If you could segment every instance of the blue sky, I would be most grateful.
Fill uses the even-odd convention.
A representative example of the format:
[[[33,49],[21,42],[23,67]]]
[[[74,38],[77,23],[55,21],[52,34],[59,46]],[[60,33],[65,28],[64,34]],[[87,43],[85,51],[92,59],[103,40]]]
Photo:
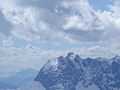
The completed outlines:
[[[15,72],[20,70],[29,68],[38,69],[45,63],[48,59],[57,57],[61,55],[66,56],[67,53],[72,51],[78,54],[82,57],[112,57],[117,54],[118,56],[120,52],[119,48],[120,48],[119,42],[120,38],[120,0],[51,0],[51,2],[48,0],[0,0],[0,56],[0,72],[2,72],[1,76],[5,76],[9,72]]]
[[[93,5],[96,9],[107,10],[108,9],[108,5],[113,4],[113,0],[89,0],[89,3]]]

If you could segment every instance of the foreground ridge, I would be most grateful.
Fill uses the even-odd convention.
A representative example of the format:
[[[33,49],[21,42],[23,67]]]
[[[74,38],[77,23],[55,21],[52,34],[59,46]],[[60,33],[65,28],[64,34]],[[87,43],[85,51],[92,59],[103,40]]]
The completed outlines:
[[[118,56],[115,57],[110,59],[102,58],[98,58],[94,59],[90,58],[83,59],[81,58],[77,55],[71,52],[65,57],[61,56],[56,60],[49,60],[41,69],[39,73],[35,79],[35,81],[39,81],[46,89],[47,90],[76,90],[76,86],[78,83],[82,83],[83,86],[87,88],[88,87],[89,89],[89,86],[94,85],[100,89],[101,90],[120,90],[120,57]]]

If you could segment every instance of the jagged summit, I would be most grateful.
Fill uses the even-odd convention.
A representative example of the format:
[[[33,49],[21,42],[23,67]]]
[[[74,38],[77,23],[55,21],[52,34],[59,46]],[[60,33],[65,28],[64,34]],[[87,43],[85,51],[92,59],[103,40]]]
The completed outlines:
[[[70,52],[69,54],[68,52],[67,58],[71,59],[69,60],[74,60],[76,56],[77,55],[72,52]]]
[[[113,57],[113,60],[119,60],[120,62],[120,56],[119,55],[115,55],[117,56]]]
[[[94,59],[90,58],[83,59],[78,56],[79,55],[72,53],[74,52],[70,52],[66,57],[61,56],[57,59],[55,60],[51,60],[49,61],[43,66],[35,79],[35,81],[39,81],[46,89],[47,90],[76,90],[76,85],[77,87],[78,83],[82,83],[83,86],[87,88],[88,87],[92,85],[94,85],[100,89],[101,90],[119,90],[120,88],[120,63],[114,61],[118,60],[118,55],[116,58],[112,58],[112,63],[109,63],[110,60],[109,60],[105,58],[98,58]]]

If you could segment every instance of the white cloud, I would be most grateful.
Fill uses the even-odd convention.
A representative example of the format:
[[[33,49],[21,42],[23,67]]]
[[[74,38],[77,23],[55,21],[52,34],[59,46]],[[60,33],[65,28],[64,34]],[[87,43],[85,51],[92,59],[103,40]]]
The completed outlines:
[[[24,0],[7,0],[5,1],[1,0],[2,2],[0,5],[1,10],[4,17],[12,26],[12,29],[8,30],[4,33],[8,33],[13,36],[17,38],[22,39],[28,41],[44,41],[50,39],[48,38],[59,37],[56,35],[60,33],[60,32],[64,33],[65,37],[64,39],[71,40],[81,42],[98,42],[103,41],[107,42],[109,40],[118,39],[119,37],[120,22],[120,18],[119,11],[120,9],[118,1],[113,5],[109,5],[109,10],[105,10],[103,11],[99,10],[95,10],[93,6],[89,4],[88,0],[71,0],[73,1],[65,0],[58,1],[54,0],[50,2],[52,3],[47,3],[46,4],[47,0],[43,1],[43,0],[38,1],[30,0],[22,1]],[[3,34],[3,29],[1,31]],[[58,10],[57,11],[57,12],[54,11]],[[112,39],[111,37],[112,34]]]
[[[110,57],[108,58],[115,56],[117,53],[119,56],[120,51],[119,50],[120,46],[119,45],[117,46],[108,46],[110,47],[98,46],[97,44],[97,46],[82,48],[73,48],[65,50],[42,50],[37,47],[31,45],[27,45],[26,47],[17,48],[13,47],[7,47],[0,49],[0,51],[4,52],[7,55],[4,57],[0,58],[0,72],[9,72],[9,73],[18,71],[22,69],[31,68],[38,70],[43,66],[45,62],[48,62],[46,61],[52,58],[57,58],[62,55],[63,56],[65,57],[66,56],[68,52],[73,52],[77,54],[81,57],[83,58],[90,57],[94,58],[99,57]],[[3,74],[0,75],[1,76],[3,76]]]
[[[43,17],[45,13],[44,9],[38,8],[31,6],[27,6],[23,7],[18,4],[17,1],[18,0],[8,0],[6,1],[8,2],[4,1],[0,4],[2,12],[3,13],[5,18],[12,24],[12,30],[10,32],[11,35],[17,38],[18,38],[28,41],[37,41],[46,40],[49,36],[50,38],[52,34],[53,36],[53,31],[51,27],[48,23],[43,20],[45,18]]]
[[[118,3],[113,5],[109,5],[109,10],[105,10],[103,11],[99,10],[95,10],[92,5],[89,4],[87,0],[78,0],[74,1],[74,0],[72,2],[68,1],[65,1],[63,4],[64,7],[70,12],[72,12],[68,14],[66,18],[65,16],[66,23],[64,24],[63,25],[63,29],[66,31],[64,31],[68,37],[78,41],[87,42],[99,42],[104,41],[106,42],[110,40],[115,40],[120,38],[119,36],[120,32],[119,30],[120,28],[120,18],[119,13],[120,7]],[[91,41],[90,39],[91,37]]]
[[[101,28],[98,17],[96,16],[96,12],[88,2],[87,0],[78,0],[74,1],[74,0],[72,2],[68,1],[67,2],[63,2],[63,6],[67,9],[68,9],[72,12],[71,13],[67,18],[66,17],[67,23],[65,26],[69,29],[70,28],[74,29],[87,30],[94,30],[99,29],[97,30],[101,29]]]
[[[8,36],[6,39],[2,40],[2,43],[4,47],[11,47],[13,44],[13,38],[11,37],[8,38]]]
[[[44,64],[46,62],[47,62],[48,59],[57,57],[62,54],[64,53],[62,51],[58,51],[58,52],[54,50],[41,50],[37,47],[35,47],[31,45],[27,45],[26,47],[17,48],[13,47],[9,47],[1,48],[0,51],[6,54],[6,56],[5,57],[1,57],[0,60],[0,72],[7,72],[7,73],[16,72],[22,69],[31,68],[39,70]],[[7,74],[5,73],[1,74],[0,75],[1,76],[3,76],[3,74]]]
[[[72,51],[79,54],[80,56],[85,57],[96,57],[100,56],[105,57],[111,57],[116,54],[120,54],[119,48],[120,48],[119,44],[120,36],[120,7],[119,0],[114,4],[112,5],[108,5],[109,9],[105,10],[96,10],[95,11],[94,6],[90,5],[88,1],[86,0],[59,0],[61,1],[54,0],[50,2],[48,1],[50,0],[0,0],[0,13],[0,35],[4,35],[5,37],[2,41],[4,47],[0,50],[2,52],[6,54],[6,57],[4,57],[0,58],[0,69],[1,73],[4,69],[7,72],[17,71],[23,68],[31,68],[38,69],[50,58],[57,57],[61,55],[65,55],[69,52]],[[30,45],[23,47],[15,48],[17,47],[12,47],[13,43],[12,40],[17,39],[19,39],[27,41],[47,41],[52,38],[56,39],[58,37],[64,40],[64,39],[70,42],[71,43],[75,43],[76,45],[79,43],[85,43],[85,47],[86,46],[88,45],[88,48],[75,48],[64,50],[51,50],[42,50],[37,47]],[[59,41],[55,42],[53,39],[53,45],[59,45],[60,43]],[[92,42],[93,46],[90,46],[89,47]],[[45,3],[48,2],[50,3]],[[98,45],[95,44],[97,43]],[[87,41],[87,45],[86,44]]]

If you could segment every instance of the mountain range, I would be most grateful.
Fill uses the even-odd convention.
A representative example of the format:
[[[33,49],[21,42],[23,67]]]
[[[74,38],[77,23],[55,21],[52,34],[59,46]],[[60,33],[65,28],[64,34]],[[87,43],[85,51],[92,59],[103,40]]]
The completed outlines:
[[[78,90],[83,90],[77,85],[81,84],[82,87],[88,88],[92,86],[94,86],[100,90],[120,90],[120,58],[119,56],[115,56],[115,57],[109,59],[107,58],[97,58],[93,59],[91,58],[87,58],[83,59],[81,58],[77,55],[71,52],[72,53],[67,53],[69,54],[65,57],[61,56],[57,59],[55,60],[49,60],[41,69],[39,73],[35,79],[35,81],[39,81],[46,89],[47,90],[76,90],[76,87],[80,89]]]
[[[94,58],[96,59],[90,58],[80,58],[79,55],[75,54],[72,52],[70,52],[66,57],[60,56],[59,58],[55,59],[48,60],[48,61],[40,70],[34,81],[27,83],[16,89],[17,90],[120,90],[120,56],[116,56],[112,58]]]
[[[20,70],[20,71],[13,74],[13,75],[2,77],[0,77],[0,89],[5,89],[12,88],[16,88],[28,82],[33,81],[37,74],[37,71],[33,69],[22,69],[24,70]]]

